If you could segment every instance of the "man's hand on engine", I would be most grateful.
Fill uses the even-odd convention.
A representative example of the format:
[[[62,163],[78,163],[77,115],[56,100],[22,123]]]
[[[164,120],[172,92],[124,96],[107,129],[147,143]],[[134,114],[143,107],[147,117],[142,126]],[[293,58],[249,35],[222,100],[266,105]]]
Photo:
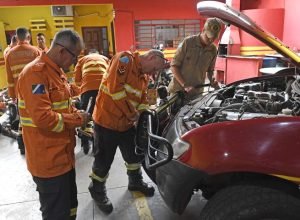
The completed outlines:
[[[214,79],[216,78],[212,78],[212,81],[210,82],[212,87],[215,89],[220,89],[219,83]]]
[[[192,86],[186,86],[188,87],[184,87],[184,91],[188,93],[191,93],[195,88]]]

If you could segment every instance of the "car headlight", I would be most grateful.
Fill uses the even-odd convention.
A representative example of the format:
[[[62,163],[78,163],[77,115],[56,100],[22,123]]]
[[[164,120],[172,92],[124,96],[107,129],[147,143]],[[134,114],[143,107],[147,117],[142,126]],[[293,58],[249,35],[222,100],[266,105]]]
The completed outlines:
[[[178,137],[179,138],[176,138],[172,144],[174,153],[174,159],[178,159],[180,157],[190,149],[190,145],[189,143],[182,140],[182,139]]]

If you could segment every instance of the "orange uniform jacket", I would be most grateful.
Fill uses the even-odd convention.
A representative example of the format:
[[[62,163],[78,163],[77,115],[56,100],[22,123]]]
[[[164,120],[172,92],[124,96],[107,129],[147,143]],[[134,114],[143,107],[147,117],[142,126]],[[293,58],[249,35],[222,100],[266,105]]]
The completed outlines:
[[[41,53],[45,52],[45,53],[49,50],[48,47],[46,47],[43,49],[37,46],[35,47],[41,51]]]
[[[137,111],[141,111],[149,107],[146,97],[146,91],[148,84],[148,77],[141,72],[141,67],[138,53],[133,54],[129,52],[121,52],[114,56],[111,61],[106,74],[104,74],[97,98],[93,116],[94,121],[98,124],[102,126],[113,130],[122,132],[127,130],[133,126],[133,122],[129,120],[137,114]]]
[[[104,56],[94,53],[95,54],[90,54],[85,56],[80,59],[75,67],[75,81],[76,85],[80,86],[81,90],[81,94],[87,91],[94,90],[98,90],[102,79],[103,74],[105,73],[108,66],[109,59]]]
[[[8,52],[11,48],[11,46],[9,45],[4,49],[3,54],[4,59],[5,58]]]
[[[12,98],[17,98],[16,90],[16,86],[18,79],[18,77],[24,66],[32,61],[38,56],[39,56],[41,52],[35,47],[26,42],[19,42],[18,45],[17,45],[9,50],[5,58],[5,63],[7,76],[8,88],[8,95]]]
[[[66,79],[65,75],[59,67],[48,58],[46,54],[42,54],[39,58],[27,65],[21,73],[19,79],[17,86],[18,96],[18,104],[20,115],[20,119],[23,129],[23,137],[26,148],[26,157],[28,169],[33,176],[46,178],[60,175],[65,173],[73,168],[75,164],[74,156],[75,138],[75,127],[79,126],[83,123],[83,119],[71,105],[72,90]]]

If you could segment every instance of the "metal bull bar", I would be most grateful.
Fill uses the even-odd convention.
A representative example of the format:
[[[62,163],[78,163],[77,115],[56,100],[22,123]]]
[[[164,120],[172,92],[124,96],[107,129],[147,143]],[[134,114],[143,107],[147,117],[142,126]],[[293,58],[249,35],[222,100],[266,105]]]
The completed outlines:
[[[153,170],[158,167],[166,164],[173,159],[174,154],[172,145],[170,143],[167,139],[157,135],[159,128],[159,115],[165,113],[169,108],[172,113],[172,106],[176,104],[179,100],[183,105],[184,96],[185,96],[184,92],[178,92],[173,95],[169,97],[160,105],[154,110],[150,110],[142,112],[140,116],[138,121],[136,135],[135,139],[136,145],[136,154],[143,155],[145,160],[144,163],[148,170]],[[210,84],[202,84],[194,87],[199,88],[207,86],[210,86]]]
[[[182,98],[183,93],[175,93],[175,94],[167,98],[167,100],[155,110],[149,110],[142,112],[140,116],[137,124],[136,143],[136,154],[144,155],[145,161],[145,165],[148,170],[152,170],[167,163],[172,160],[174,152],[172,146],[167,139],[157,135],[158,131],[159,123],[158,115],[164,112],[175,103],[178,99]]]
[[[173,150],[172,146],[168,141],[168,140],[155,134],[157,129],[157,124],[155,124],[157,115],[154,111],[143,111],[140,117],[137,128],[136,143],[136,153],[140,155],[144,155],[146,168],[150,170],[154,169],[167,163],[173,158]]]

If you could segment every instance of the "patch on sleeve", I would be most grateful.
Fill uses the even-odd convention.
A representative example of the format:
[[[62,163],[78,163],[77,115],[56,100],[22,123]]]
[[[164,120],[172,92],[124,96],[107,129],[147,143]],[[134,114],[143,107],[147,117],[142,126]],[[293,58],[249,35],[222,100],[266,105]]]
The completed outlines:
[[[129,57],[128,56],[124,56],[119,59],[118,74],[120,75],[124,75],[125,71],[126,73],[127,66],[130,61]]]
[[[32,94],[45,94],[45,88],[44,84],[36,84],[32,85]]]
[[[118,69],[118,74],[120,75],[124,75],[124,74],[126,71],[126,66],[120,65]]]
[[[129,62],[129,57],[125,56],[124,56],[120,58],[120,62],[123,63],[128,64]]]

